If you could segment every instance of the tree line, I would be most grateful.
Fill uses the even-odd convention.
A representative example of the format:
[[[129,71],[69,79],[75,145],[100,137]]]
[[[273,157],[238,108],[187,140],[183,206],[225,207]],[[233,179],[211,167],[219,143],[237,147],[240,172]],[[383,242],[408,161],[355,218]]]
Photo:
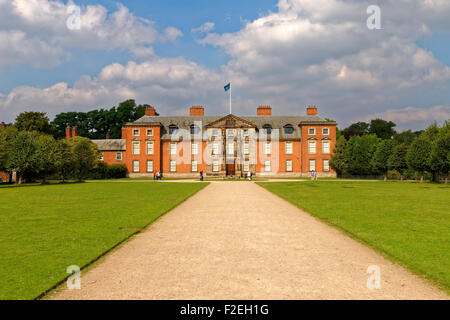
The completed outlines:
[[[389,178],[402,180],[406,178],[413,179],[419,179],[423,182],[425,175],[434,181],[438,181],[443,177],[447,183],[450,166],[450,122],[446,121],[441,128],[435,123],[423,131],[414,132],[410,130],[398,133],[394,129],[395,123],[378,119],[374,119],[370,123],[360,122],[351,125],[339,133],[331,163],[332,168],[336,170],[339,176],[343,177],[358,176],[382,176]]]

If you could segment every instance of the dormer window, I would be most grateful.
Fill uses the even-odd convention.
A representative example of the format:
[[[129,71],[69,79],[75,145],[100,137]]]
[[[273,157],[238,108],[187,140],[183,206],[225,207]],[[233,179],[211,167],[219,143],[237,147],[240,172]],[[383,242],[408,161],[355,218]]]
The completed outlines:
[[[292,134],[294,133],[294,129],[292,125],[286,125],[284,128],[285,134]]]
[[[200,132],[200,128],[199,127],[195,125],[191,125],[190,130],[191,135],[198,134]]]
[[[272,130],[272,127],[269,125],[267,124],[263,126],[264,133],[267,135],[270,135]]]
[[[315,128],[309,128],[308,131],[309,135],[315,135]]]
[[[176,134],[178,131],[178,127],[175,125],[170,125],[169,128],[169,134]]]
[[[140,130],[138,129],[133,129],[133,136],[137,137],[140,136]]]

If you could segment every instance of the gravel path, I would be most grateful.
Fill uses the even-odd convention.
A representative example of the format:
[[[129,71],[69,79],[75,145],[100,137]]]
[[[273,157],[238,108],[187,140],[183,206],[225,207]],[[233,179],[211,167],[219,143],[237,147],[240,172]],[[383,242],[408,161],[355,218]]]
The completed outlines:
[[[393,264],[363,245],[351,239],[337,230],[320,222],[292,205],[253,183],[247,182],[217,182],[210,185],[151,225],[148,229],[104,258],[101,262],[82,276],[82,290],[64,290],[50,298],[57,299],[450,299],[445,293],[427,284],[424,280]],[[366,272],[370,264],[381,267],[381,289],[368,289],[366,284],[369,276]]]

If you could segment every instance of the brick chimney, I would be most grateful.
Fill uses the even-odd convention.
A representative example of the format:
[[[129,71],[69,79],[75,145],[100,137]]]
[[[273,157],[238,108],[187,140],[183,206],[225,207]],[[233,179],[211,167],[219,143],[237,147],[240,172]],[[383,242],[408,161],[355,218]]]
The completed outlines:
[[[67,139],[71,139],[72,135],[72,130],[70,125],[68,125],[65,130],[66,138]]]
[[[204,107],[202,106],[192,106],[190,109],[190,116],[204,116]]]
[[[109,130],[106,134],[106,139],[109,140],[110,138],[110,134]]]
[[[307,115],[309,116],[313,116],[317,115],[318,111],[317,112],[317,108],[314,104],[314,106],[312,106],[311,105],[307,107]]]
[[[78,136],[78,133],[77,128],[78,127],[74,126],[72,128],[72,135],[70,136],[74,137]]]
[[[0,124],[0,131],[1,131],[5,130],[6,126],[5,122],[2,121]]]
[[[145,115],[148,116],[156,116],[156,112],[154,107],[150,106],[146,106]]]
[[[257,115],[260,116],[270,116],[272,115],[272,111],[271,106],[258,106],[257,111]]]

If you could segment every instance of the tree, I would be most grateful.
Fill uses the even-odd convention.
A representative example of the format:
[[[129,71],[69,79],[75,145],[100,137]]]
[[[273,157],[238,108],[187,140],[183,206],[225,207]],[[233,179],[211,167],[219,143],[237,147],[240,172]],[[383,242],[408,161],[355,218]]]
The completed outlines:
[[[380,119],[374,119],[376,120],[371,120],[370,124],[369,133],[372,134],[376,134],[378,138],[385,139],[391,139],[394,134],[396,133],[394,129],[393,128],[397,125],[391,121],[387,121]]]
[[[345,153],[347,141],[343,135],[337,139],[335,148],[330,163],[331,166],[337,173],[340,177],[345,172],[347,165],[347,160],[345,156]]]
[[[391,170],[395,170],[399,172],[401,176],[401,180],[403,180],[403,176],[406,169],[408,168],[406,158],[408,150],[408,146],[404,143],[402,144],[396,145],[393,150],[393,151],[388,160],[388,168]]]
[[[369,129],[370,125],[368,123],[364,122],[359,122],[352,124],[347,128],[345,128],[342,132],[342,133],[348,141],[352,136],[361,136],[369,133]]]
[[[38,146],[38,155],[41,161],[41,166],[39,169],[39,175],[42,179],[42,183],[45,183],[48,176],[56,173],[57,169],[57,158],[59,154],[59,145],[53,137],[49,135],[40,135],[37,140]]]
[[[373,173],[371,162],[374,153],[379,140],[373,133],[372,135],[357,136],[353,136],[347,143],[345,152],[345,156],[347,160],[347,170],[350,174],[355,175],[369,175]]]
[[[10,153],[10,150],[12,142],[16,139],[18,133],[17,129],[13,126],[7,126],[5,129],[0,131],[0,171],[7,171],[9,170],[7,166]],[[9,181],[11,184],[12,180],[12,172],[9,171]]]
[[[62,182],[64,183],[66,178],[74,171],[75,163],[72,151],[71,144],[67,139],[56,140],[58,145],[57,151],[58,151],[55,157],[55,162],[56,172],[59,176]]]
[[[38,146],[38,134],[34,132],[22,131],[21,130],[11,144],[8,153],[7,168],[9,172],[17,172],[17,178],[16,183],[21,184],[24,177],[31,176],[39,172],[41,165],[41,158],[39,157]]]
[[[379,174],[386,174],[388,169],[388,160],[392,153],[395,143],[393,140],[383,140],[376,145],[376,149],[371,160],[371,164],[373,172]]]
[[[442,129],[442,134],[441,132],[434,143],[433,143],[430,155],[429,161],[429,165],[431,170],[434,174],[435,181],[439,180],[438,179],[438,175],[446,175],[446,183],[450,169],[450,131],[445,129],[445,125]]]
[[[420,137],[413,142],[410,146],[407,153],[407,161],[408,167],[412,168],[413,170],[417,171],[421,174],[421,178],[420,182],[423,183],[423,175],[425,171],[429,170],[429,159],[431,151],[431,143],[427,140]]]
[[[69,140],[71,147],[73,163],[73,172],[78,181],[85,179],[89,172],[91,170],[97,166],[101,154],[97,147],[90,139],[82,137],[74,137]]]
[[[56,128],[49,124],[49,120],[45,112],[23,112],[16,117],[14,126],[20,131],[36,131],[42,133],[48,134],[52,134],[52,135],[56,133]]]
[[[395,133],[393,139],[399,144],[403,144],[410,145],[417,137],[417,135],[410,130],[409,130],[399,133]]]

